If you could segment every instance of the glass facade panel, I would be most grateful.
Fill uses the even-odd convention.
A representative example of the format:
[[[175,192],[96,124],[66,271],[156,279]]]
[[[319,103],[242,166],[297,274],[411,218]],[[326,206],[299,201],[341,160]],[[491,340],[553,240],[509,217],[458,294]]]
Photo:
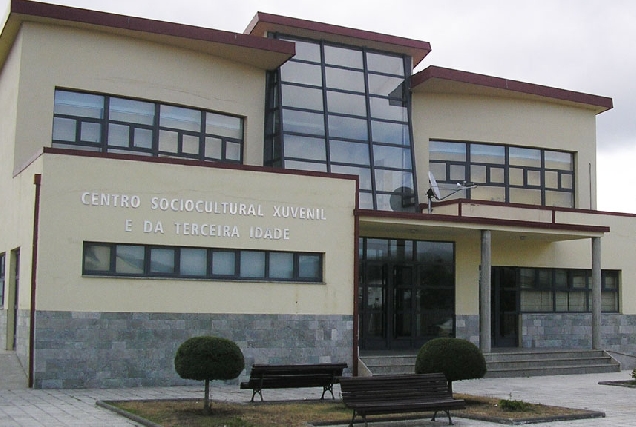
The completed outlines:
[[[295,169],[341,173],[359,173],[361,178],[360,208],[391,209],[388,199],[395,188],[387,189],[397,181],[408,183],[411,194],[409,206],[400,206],[400,210],[415,210],[417,205],[414,186],[410,122],[410,91],[404,90],[405,74],[410,59],[404,56],[374,52],[354,46],[334,45],[324,41],[300,40],[302,52],[280,67],[279,71],[268,73],[266,131],[264,156],[266,165]],[[274,34],[277,38],[297,42],[293,37]],[[404,148],[383,148],[382,145],[396,145]]]
[[[383,122],[375,120],[371,121],[372,138],[374,142],[387,143],[407,146],[411,146],[409,128],[407,124],[391,122]]]
[[[193,109],[172,106],[162,105],[160,115],[160,127],[172,128],[186,131],[199,132],[201,131],[201,112]]]
[[[506,147],[502,146],[479,144],[471,144],[470,148],[471,162],[476,163],[505,164],[505,148]]]
[[[184,276],[207,276],[207,253],[208,253],[207,249],[189,249],[183,248],[180,252],[180,273]]]
[[[505,202],[505,188],[503,187],[489,186],[479,185],[475,188],[471,189],[471,199],[476,200],[483,200],[499,202]]]
[[[240,261],[240,271],[242,277],[253,278],[261,278],[265,277],[265,252],[251,251],[245,251],[241,252]]]
[[[331,46],[329,45],[324,46],[325,64],[345,66],[345,67],[363,69],[363,58],[362,51],[349,48]]]
[[[138,101],[134,100],[111,97],[109,104],[109,121],[119,121],[127,123],[145,124],[151,126],[154,124],[155,112],[155,107],[153,103]]]
[[[535,205],[541,205],[541,190],[534,190],[518,188],[509,188],[509,202],[512,203],[528,204]]]
[[[402,90],[402,86],[404,83],[404,77],[399,77],[389,76],[374,74],[368,74],[368,89],[370,94],[375,95],[379,95],[388,96],[397,92],[401,94]]]
[[[116,247],[115,260],[115,271],[120,274],[127,274],[140,275],[144,273],[144,268],[145,250],[143,246],[133,246],[119,245]]]
[[[299,272],[299,278],[304,279],[315,279],[319,280],[322,276],[321,265],[321,259],[320,255],[316,255],[310,254],[306,255],[302,254],[298,256]]]
[[[509,164],[515,166],[526,166],[530,167],[541,168],[541,151],[537,149],[531,149],[515,147],[509,147]]]
[[[292,85],[282,84],[282,96],[283,106],[288,107],[301,108],[322,111],[323,109],[323,94],[321,89],[317,88],[310,88]]]
[[[98,245],[94,244],[92,245],[86,245],[84,252],[84,269],[96,272],[106,272],[110,270],[111,250],[111,246],[107,245]]]
[[[438,141],[429,141],[429,160],[446,161],[451,161],[466,162],[466,143],[453,143]]]
[[[175,269],[175,250],[171,248],[151,248],[150,253],[150,271],[153,273],[174,273]]]
[[[363,119],[332,115],[328,115],[329,131],[329,135],[332,137],[362,140],[368,140],[368,134],[367,121]]]
[[[281,69],[281,80],[284,82],[296,83],[316,86],[321,87],[322,85],[322,70],[318,65],[289,61]]]
[[[382,167],[399,169],[404,170],[410,170],[412,166],[411,150],[408,148],[374,145],[373,147],[374,165],[377,167]]]
[[[293,278],[294,268],[294,257],[292,253],[278,253],[274,252],[269,254],[269,277],[274,278],[281,278],[288,279]]]
[[[323,115],[304,111],[286,110],[283,112],[283,116],[285,123],[285,131],[305,134],[318,135],[324,136],[325,132]]]
[[[331,162],[357,164],[369,166],[370,164],[368,144],[351,142],[332,140],[329,145],[330,147],[330,158]]]
[[[213,135],[241,140],[243,139],[243,121],[241,118],[214,113],[206,112],[205,127],[205,133],[209,135]]]
[[[219,276],[232,276],[236,275],[236,256],[235,252],[231,251],[214,251],[212,257],[212,274]]]
[[[86,94],[60,90],[56,90],[54,101],[54,115],[66,115],[79,117],[100,119],[104,117],[104,97],[99,95]]]
[[[143,156],[160,156],[185,157],[203,160],[214,160],[235,163],[242,163],[243,127],[243,118],[191,108],[165,105],[154,102],[127,99],[108,95],[96,95],[84,93],[56,90],[53,126],[53,147],[105,152],[133,154]],[[201,145],[201,141],[206,141],[204,149]],[[102,114],[107,108],[108,114]],[[216,138],[213,142],[207,138]]]
[[[327,91],[327,99],[328,111],[331,112],[354,115],[365,117],[367,112],[365,96],[333,91]]]
[[[367,55],[367,65],[369,71],[374,71],[402,76],[405,76],[404,63],[402,57],[369,52]]]
[[[326,84],[326,88],[338,89],[352,91],[363,93],[365,92],[365,85],[364,72],[360,71],[327,67],[325,68]]]
[[[325,140],[319,138],[299,136],[289,134],[291,135],[286,135],[284,145],[284,152],[286,157],[313,160],[326,161]]]
[[[405,122],[408,122],[408,110],[405,105],[398,101],[397,102],[389,98],[385,98],[371,97],[370,100],[371,116],[375,118]]]

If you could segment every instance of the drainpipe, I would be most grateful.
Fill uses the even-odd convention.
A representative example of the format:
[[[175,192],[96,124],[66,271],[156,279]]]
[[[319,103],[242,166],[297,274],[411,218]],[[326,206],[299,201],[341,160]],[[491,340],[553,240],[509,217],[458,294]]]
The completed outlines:
[[[33,389],[34,375],[34,366],[35,322],[36,300],[36,281],[38,244],[39,222],[40,200],[41,174],[35,174],[34,177],[35,190],[34,211],[33,236],[32,249],[31,282],[31,296],[29,346],[28,381],[28,387]]]

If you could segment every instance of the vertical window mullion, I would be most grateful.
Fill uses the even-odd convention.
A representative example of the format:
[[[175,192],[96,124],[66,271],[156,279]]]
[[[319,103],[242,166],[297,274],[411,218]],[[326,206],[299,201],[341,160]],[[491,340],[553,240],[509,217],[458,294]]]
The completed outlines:
[[[104,96],[103,113],[101,135],[102,140],[100,144],[102,152],[108,152],[109,123],[110,96]],[[78,134],[81,142],[81,134],[82,133]],[[81,132],[81,129],[78,130]]]
[[[160,130],[159,132],[160,116],[160,104],[155,102],[155,114],[153,122],[152,133],[152,152],[153,156],[159,156],[159,136]]]
[[[205,158],[204,154],[205,152],[206,126],[206,115],[205,111],[201,111],[201,121],[199,139],[199,152],[197,158],[200,160],[204,160]],[[225,156],[223,156],[221,160],[225,160]]]

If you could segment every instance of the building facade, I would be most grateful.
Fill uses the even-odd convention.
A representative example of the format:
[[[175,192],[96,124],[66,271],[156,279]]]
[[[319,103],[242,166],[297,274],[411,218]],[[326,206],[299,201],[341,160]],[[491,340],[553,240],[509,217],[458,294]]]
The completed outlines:
[[[252,363],[346,362],[355,376],[360,353],[414,351],[433,337],[454,336],[470,340],[488,352],[503,347],[538,348],[600,348],[627,356],[636,354],[636,268],[627,255],[633,244],[634,215],[597,212],[595,116],[613,107],[609,98],[432,66],[413,72],[431,49],[430,43],[259,12],[242,34],[20,0],[13,0],[0,37],[1,172],[0,279],[0,346],[16,352],[35,388],[109,387],[183,384],[172,366],[176,348],[190,336],[209,334],[233,339],[245,353],[248,374]]]

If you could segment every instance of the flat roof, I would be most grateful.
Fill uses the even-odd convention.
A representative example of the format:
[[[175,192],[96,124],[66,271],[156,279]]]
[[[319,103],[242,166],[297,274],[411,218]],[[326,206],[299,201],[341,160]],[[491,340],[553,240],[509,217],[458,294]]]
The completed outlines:
[[[198,51],[264,69],[275,69],[295,54],[295,44],[278,40],[196,26],[148,19],[85,9],[24,0],[10,0],[8,17],[0,36],[0,59],[5,57],[22,22],[40,22],[89,29],[99,27],[101,31],[162,43]]]
[[[341,26],[271,14],[258,12],[243,33],[264,37],[270,32],[278,32],[294,36],[371,48],[384,51],[408,55],[413,58],[413,68],[426,57],[431,50],[431,46],[428,42]]]
[[[598,114],[613,108],[612,98],[524,82],[435,66],[429,66],[411,77],[411,87],[415,93],[453,93],[476,94],[495,96],[511,96],[549,99],[560,103],[575,104],[594,110]]]

